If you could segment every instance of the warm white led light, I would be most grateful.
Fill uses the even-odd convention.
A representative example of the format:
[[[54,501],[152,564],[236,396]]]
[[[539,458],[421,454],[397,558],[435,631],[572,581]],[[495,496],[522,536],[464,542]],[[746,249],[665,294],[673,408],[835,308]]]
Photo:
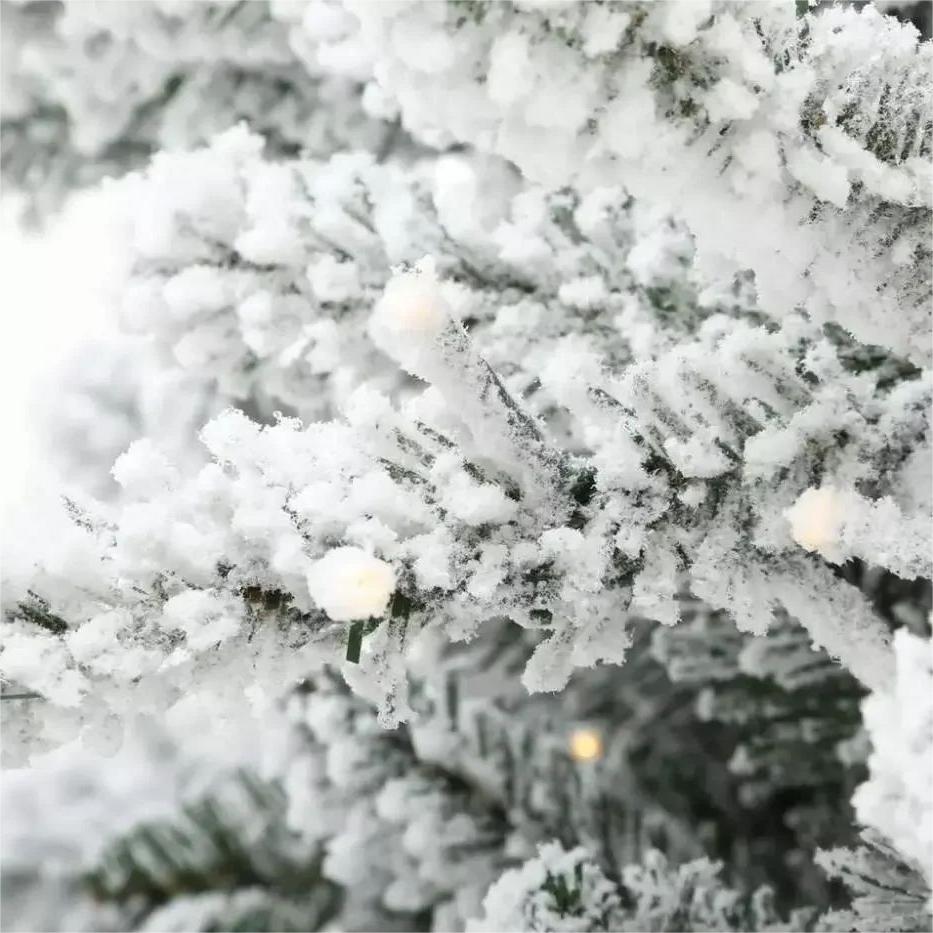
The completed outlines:
[[[307,577],[309,593],[316,603],[335,621],[349,621],[381,616],[385,613],[396,583],[394,570],[390,564],[357,547],[341,547],[332,550],[312,566]]]
[[[575,761],[592,761],[600,759],[603,754],[603,745],[601,735],[595,729],[583,728],[576,730],[571,734],[569,743],[570,755]]]
[[[398,329],[408,333],[427,335],[436,335],[442,330],[447,316],[442,304],[435,295],[427,294],[417,294],[408,300],[400,300],[390,311]]]
[[[375,310],[376,323],[383,329],[400,337],[404,335],[410,338],[433,338],[440,334],[449,318],[449,314],[437,280],[433,273],[433,265],[428,263],[423,270],[398,273],[390,280]]]
[[[838,546],[841,528],[845,518],[845,508],[844,497],[834,487],[809,488],[800,495],[796,503],[784,513],[791,525],[791,532],[795,541],[806,550],[819,552],[829,558]]]

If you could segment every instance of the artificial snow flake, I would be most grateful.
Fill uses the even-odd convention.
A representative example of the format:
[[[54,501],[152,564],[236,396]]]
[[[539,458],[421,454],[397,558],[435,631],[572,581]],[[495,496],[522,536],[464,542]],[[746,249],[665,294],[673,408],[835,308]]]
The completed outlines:
[[[863,702],[863,715],[873,748],[868,761],[869,779],[855,790],[853,802],[859,821],[878,830],[902,853],[912,859],[933,886],[933,643],[927,638],[921,638],[902,630],[896,634],[894,646],[897,659],[897,678],[893,690],[875,692]]]

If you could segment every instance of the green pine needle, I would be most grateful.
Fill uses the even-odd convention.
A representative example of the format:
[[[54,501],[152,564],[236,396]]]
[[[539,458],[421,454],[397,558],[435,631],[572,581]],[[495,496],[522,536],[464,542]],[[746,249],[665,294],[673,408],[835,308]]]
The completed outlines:
[[[364,622],[360,621],[356,621],[351,624],[349,629],[347,641],[346,660],[352,663],[359,663],[361,652],[361,648],[364,629]]]

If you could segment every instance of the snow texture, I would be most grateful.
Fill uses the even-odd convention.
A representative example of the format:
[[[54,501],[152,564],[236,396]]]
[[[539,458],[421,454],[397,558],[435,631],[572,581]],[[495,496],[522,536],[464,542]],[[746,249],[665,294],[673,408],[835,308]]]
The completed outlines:
[[[70,191],[99,182],[131,260],[116,290],[121,335],[85,347],[60,370],[61,397],[43,404],[44,436],[64,494],[25,502],[3,548],[4,760],[18,768],[76,747],[117,762],[145,723],[165,723],[181,746],[206,729],[261,737],[246,764],[274,782],[273,805],[234,803],[236,831],[282,848],[289,871],[231,869],[236,885],[174,883],[173,860],[158,832],[113,824],[120,854],[94,877],[135,879],[147,894],[107,886],[118,919],[143,929],[340,928],[513,930],[915,928],[933,882],[930,672],[931,487],[931,43],[881,4],[761,2],[633,2],[282,0],[221,3],[180,0],[68,4],[13,0],[4,4],[3,176],[35,222],[46,222]],[[852,908],[834,912],[815,860],[847,884]],[[66,899],[97,855],[81,852],[62,876]],[[27,895],[44,880],[38,856],[21,868]]]

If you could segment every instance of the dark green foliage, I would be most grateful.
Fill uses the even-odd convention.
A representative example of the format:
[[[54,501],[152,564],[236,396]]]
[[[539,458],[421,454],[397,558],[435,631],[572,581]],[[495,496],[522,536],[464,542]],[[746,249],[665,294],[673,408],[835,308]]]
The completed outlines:
[[[837,849],[818,853],[817,861],[829,876],[840,879],[852,895],[852,903],[849,910],[831,912],[823,918],[824,929],[863,931],[887,931],[891,933],[925,933],[931,929],[931,889],[916,866],[908,864],[877,834],[866,832],[862,837],[863,845],[849,849]]]
[[[285,825],[286,799],[280,787],[243,770],[235,772],[207,795],[183,805],[177,818],[142,823],[108,844],[94,869],[86,874],[84,884],[96,900],[123,905],[138,925],[149,913],[175,899],[213,892],[234,892],[257,888],[266,892],[266,898],[298,909],[313,901],[321,923],[337,908],[338,892],[320,873],[321,852],[298,839]],[[259,916],[247,912],[236,925],[222,929],[277,929],[273,926],[250,926]]]
[[[59,616],[51,612],[48,601],[33,593],[29,593],[29,600],[18,604],[14,616],[19,616],[53,634],[62,634],[68,631],[68,624]]]
[[[346,660],[352,663],[359,663],[361,652],[363,634],[365,623],[362,621],[356,621],[350,624],[347,637]]]
[[[919,378],[922,371],[907,360],[893,355],[890,351],[882,347],[857,342],[849,334],[836,324],[829,322],[824,327],[824,333],[833,342],[838,358],[847,371],[856,373],[871,372],[876,375],[878,390],[884,390],[902,382]]]

